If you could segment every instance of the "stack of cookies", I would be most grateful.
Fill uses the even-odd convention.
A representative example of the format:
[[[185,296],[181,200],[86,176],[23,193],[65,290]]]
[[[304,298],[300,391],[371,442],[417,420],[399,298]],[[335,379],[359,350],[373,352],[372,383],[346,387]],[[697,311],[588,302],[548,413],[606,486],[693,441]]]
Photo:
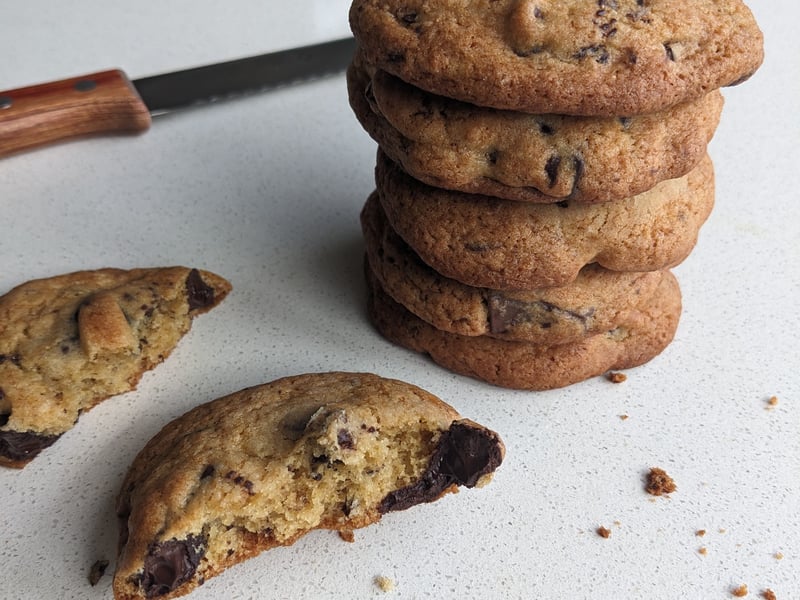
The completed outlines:
[[[359,47],[347,74],[350,103],[360,123],[378,144],[376,188],[362,211],[372,321],[385,338],[428,355],[444,367],[503,387],[549,390],[606,372],[638,366],[660,353],[673,338],[681,311],[680,287],[669,269],[687,258],[714,203],[714,173],[706,148],[719,122],[723,102],[719,88],[745,81],[763,60],[763,37],[749,9],[739,0],[483,0],[353,0],[349,19]]]

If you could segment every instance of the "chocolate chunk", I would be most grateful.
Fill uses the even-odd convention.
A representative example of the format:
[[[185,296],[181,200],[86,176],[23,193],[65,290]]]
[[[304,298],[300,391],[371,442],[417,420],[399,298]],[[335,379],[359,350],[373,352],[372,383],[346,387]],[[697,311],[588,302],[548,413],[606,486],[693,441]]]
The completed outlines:
[[[549,328],[552,324],[552,315],[556,315],[562,318],[567,318],[579,321],[586,329],[589,319],[593,316],[595,311],[591,308],[582,313],[577,311],[564,309],[552,303],[541,300],[529,302],[506,297],[500,293],[495,292],[490,295],[488,300],[489,312],[489,324],[491,332],[497,334],[504,333],[513,327],[524,323],[537,322],[544,328]]]
[[[454,484],[473,488],[483,476],[494,471],[502,463],[502,452],[499,440],[493,432],[462,422],[453,422],[448,430],[442,433],[427,469],[417,482],[388,494],[381,502],[378,509],[380,513],[403,510],[415,505],[436,500],[447,488]]]
[[[144,561],[144,570],[141,581],[141,585],[147,597],[151,598],[167,594],[193,577],[200,562],[205,552],[205,540],[200,536],[190,536],[185,540],[172,540],[151,545]]]
[[[554,134],[555,132],[554,128],[550,125],[546,123],[540,121],[539,126],[539,131],[544,135],[545,135],[549,136]]]
[[[536,304],[508,298],[498,293],[492,293],[489,298],[489,319],[490,331],[495,334],[507,332],[513,326],[532,321],[536,318],[536,313],[541,313],[541,307],[536,308]]]
[[[598,0],[597,2],[598,6],[602,8],[607,7],[615,10],[618,8],[618,4],[617,0]]]
[[[676,59],[674,52],[670,44],[669,43],[665,43],[663,44],[665,51],[666,55],[669,60],[674,62]]]
[[[247,491],[248,495],[254,495],[253,486],[253,482],[247,479],[237,472],[232,470],[225,474],[225,478],[231,481],[236,485],[243,487]]]
[[[486,156],[489,163],[493,165],[497,164],[497,163],[499,156],[499,152],[497,149],[487,152]]]
[[[480,242],[469,242],[464,244],[465,249],[470,252],[485,252],[491,248],[488,244]]]
[[[574,176],[572,193],[574,194],[578,189],[579,183],[583,175],[585,168],[585,164],[582,158],[574,154],[573,159]]]
[[[610,54],[607,48],[603,45],[591,45],[589,46],[585,46],[579,49],[573,56],[577,59],[581,59],[589,57],[593,57],[598,64],[607,64],[610,58]]]
[[[189,307],[190,311],[205,308],[214,304],[214,290],[203,281],[197,269],[192,269],[189,274],[186,280],[186,288]]]
[[[520,57],[527,57],[535,55],[542,53],[545,49],[544,45],[536,45],[524,50],[515,50],[515,54]]]
[[[397,11],[396,16],[398,20],[405,25],[408,26],[415,24],[418,20],[418,12],[408,9],[402,8]]]
[[[7,361],[8,361],[17,366],[21,366],[21,359],[20,355],[15,353],[10,355],[4,354],[0,354],[0,364],[2,364]]]
[[[355,442],[351,434],[348,430],[344,429],[339,429],[337,433],[337,442],[340,448],[345,449],[355,449]]]
[[[545,171],[548,177],[548,182],[550,187],[552,187],[556,184],[558,176],[558,171],[561,161],[561,157],[557,155],[552,155],[547,161],[545,167]]]
[[[215,472],[215,467],[212,465],[207,465],[201,474],[200,479],[205,479],[212,476]]]
[[[743,83],[749,79],[754,73],[754,71],[748,73],[737,79],[729,83],[724,85],[723,87],[730,87],[739,85]]]
[[[0,431],[0,455],[14,461],[28,462],[34,458],[44,449],[52,445],[61,436],[57,435],[40,435],[29,432]]]

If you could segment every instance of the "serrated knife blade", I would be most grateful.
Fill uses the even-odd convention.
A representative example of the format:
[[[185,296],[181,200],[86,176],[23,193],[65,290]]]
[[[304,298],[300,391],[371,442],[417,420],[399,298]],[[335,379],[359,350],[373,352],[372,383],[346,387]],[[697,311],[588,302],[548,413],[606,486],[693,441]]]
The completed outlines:
[[[131,80],[121,68],[0,92],[0,157],[57,142],[96,133],[144,132],[150,128],[152,118],[179,109],[269,90],[338,73],[344,70],[352,58],[356,43],[352,37]]]

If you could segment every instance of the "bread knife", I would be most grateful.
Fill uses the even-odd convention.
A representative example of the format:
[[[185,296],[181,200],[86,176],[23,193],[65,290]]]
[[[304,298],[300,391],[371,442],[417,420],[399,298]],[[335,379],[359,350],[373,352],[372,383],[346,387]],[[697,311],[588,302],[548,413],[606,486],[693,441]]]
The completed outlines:
[[[56,142],[97,133],[146,132],[150,127],[152,118],[179,109],[250,94],[342,72],[354,55],[355,40],[350,37],[332,41],[131,80],[121,68],[0,92],[0,157]]]

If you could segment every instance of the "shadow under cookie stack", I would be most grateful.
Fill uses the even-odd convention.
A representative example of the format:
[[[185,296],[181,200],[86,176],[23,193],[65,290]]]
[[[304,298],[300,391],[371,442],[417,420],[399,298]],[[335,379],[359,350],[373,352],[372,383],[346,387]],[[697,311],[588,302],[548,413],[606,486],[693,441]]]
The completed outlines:
[[[749,10],[739,0],[717,3],[714,10],[684,8],[675,18],[672,3],[643,0],[574,0],[557,3],[508,0],[485,3],[354,0],[349,17],[359,47],[348,71],[348,98],[359,122],[378,145],[376,188],[362,210],[370,318],[380,333],[396,344],[426,354],[446,369],[504,387],[535,390],[563,387],[609,371],[636,367],[658,355],[673,339],[681,312],[681,291],[670,269],[688,257],[714,204],[714,170],[706,149],[719,122],[723,101],[719,88],[741,82],[759,68],[763,55],[761,34]]]

